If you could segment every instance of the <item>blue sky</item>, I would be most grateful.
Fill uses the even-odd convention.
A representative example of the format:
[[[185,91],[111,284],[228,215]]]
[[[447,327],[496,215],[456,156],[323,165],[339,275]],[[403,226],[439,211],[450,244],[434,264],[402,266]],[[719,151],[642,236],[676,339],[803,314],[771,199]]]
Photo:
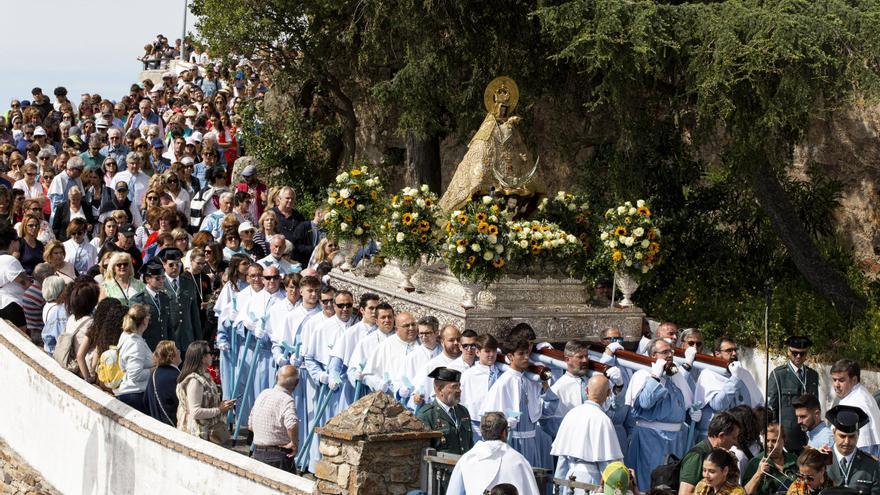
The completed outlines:
[[[135,59],[142,54],[144,45],[161,32],[172,42],[181,36],[183,25],[184,0],[153,0],[143,1],[121,0],[0,0],[0,10],[6,14],[3,30],[3,41],[0,45],[0,111],[6,111],[12,98],[31,99],[30,90],[37,85],[54,100],[51,90],[60,85],[65,86],[71,99],[78,103],[81,92],[96,93],[112,100],[118,100],[137,79],[142,65]],[[187,29],[193,29],[194,19],[188,12]]]

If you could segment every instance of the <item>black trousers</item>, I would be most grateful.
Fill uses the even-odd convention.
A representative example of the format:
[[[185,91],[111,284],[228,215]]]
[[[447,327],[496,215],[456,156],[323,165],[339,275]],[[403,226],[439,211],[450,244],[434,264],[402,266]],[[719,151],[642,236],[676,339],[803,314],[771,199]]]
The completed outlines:
[[[279,447],[255,447],[253,458],[257,460],[277,468],[291,473],[295,472],[294,457],[294,453],[286,449]]]

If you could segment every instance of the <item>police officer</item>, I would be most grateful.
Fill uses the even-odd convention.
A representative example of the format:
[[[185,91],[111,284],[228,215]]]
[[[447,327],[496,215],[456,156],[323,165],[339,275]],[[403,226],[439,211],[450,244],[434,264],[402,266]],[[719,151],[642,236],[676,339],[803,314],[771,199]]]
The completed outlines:
[[[470,417],[467,409],[459,404],[461,396],[460,381],[461,373],[454,369],[443,367],[437,367],[427,375],[434,380],[433,384],[435,395],[434,401],[418,410],[416,416],[430,428],[443,433],[443,438],[432,440],[432,445],[437,451],[460,455],[468,451],[473,445]]]
[[[179,349],[187,349],[190,343],[196,340],[202,340],[202,331],[198,298],[198,290],[191,277],[181,277],[183,252],[176,248],[165,248],[158,252],[156,257],[161,260],[165,272],[164,289],[170,300],[170,319],[172,330],[172,335]]]
[[[778,422],[782,425],[785,441],[785,449],[790,452],[800,452],[807,443],[807,437],[798,425],[794,409],[791,404],[792,400],[805,394],[809,394],[818,397],[819,376],[815,370],[805,365],[808,349],[813,345],[809,338],[801,336],[791,336],[784,342],[788,349],[788,362],[774,369],[770,374],[768,380],[768,417],[771,422]]]
[[[827,472],[829,477],[837,486],[849,488],[856,490],[863,495],[880,495],[880,468],[876,459],[857,448],[859,429],[869,422],[869,416],[858,407],[842,405],[838,405],[828,411],[825,416],[831,424],[834,442],[833,455],[833,461]]]
[[[142,278],[145,285],[144,291],[131,297],[130,302],[144,304],[150,309],[150,321],[142,337],[153,351],[160,340],[172,340],[170,313],[170,299],[163,289],[164,285],[165,273],[163,266],[158,260],[152,260],[141,267]]]

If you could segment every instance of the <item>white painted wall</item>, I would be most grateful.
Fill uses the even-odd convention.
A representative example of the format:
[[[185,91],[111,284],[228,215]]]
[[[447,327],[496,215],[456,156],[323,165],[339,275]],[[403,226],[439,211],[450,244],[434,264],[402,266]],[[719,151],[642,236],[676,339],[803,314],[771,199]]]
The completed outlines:
[[[0,336],[8,342],[0,341],[0,389],[2,393],[0,404],[0,436],[31,466],[38,471],[57,489],[66,494],[153,495],[239,493],[251,495],[285,493],[313,493],[314,482],[273,468],[244,456],[179,431],[134,410],[64,370],[51,358],[0,319]],[[157,439],[170,439],[170,445],[162,445]],[[121,422],[111,417],[112,412],[123,417]],[[13,347],[25,355],[19,358],[13,351]],[[229,464],[240,469],[238,473],[229,470]],[[41,375],[40,370],[48,371],[47,378]],[[89,404],[103,406],[96,411]],[[125,425],[125,420],[131,421],[133,426]]]

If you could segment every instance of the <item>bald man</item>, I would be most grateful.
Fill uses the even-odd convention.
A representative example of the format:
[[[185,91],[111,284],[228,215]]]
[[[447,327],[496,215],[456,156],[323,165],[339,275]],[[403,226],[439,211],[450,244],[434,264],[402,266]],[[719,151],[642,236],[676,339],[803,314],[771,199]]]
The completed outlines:
[[[294,468],[293,456],[297,449],[297,438],[299,421],[292,393],[300,379],[297,367],[286,365],[278,368],[276,385],[261,392],[251,410],[248,422],[249,428],[253,433],[254,453],[253,458],[283,470],[293,472]]]
[[[574,477],[577,482],[601,485],[601,474],[607,465],[616,461],[622,461],[623,455],[613,423],[606,413],[604,405],[610,394],[610,382],[604,375],[594,374],[587,382],[587,401],[569,411],[564,417],[550,453],[558,458],[555,477],[566,479]]]
[[[385,339],[368,359],[363,372],[363,379],[366,384],[375,391],[383,391],[405,402],[410,396],[414,389],[412,382],[413,377],[406,377],[403,373],[406,356],[416,349],[418,332],[416,319],[411,313],[401,312],[395,316],[395,334]]]

